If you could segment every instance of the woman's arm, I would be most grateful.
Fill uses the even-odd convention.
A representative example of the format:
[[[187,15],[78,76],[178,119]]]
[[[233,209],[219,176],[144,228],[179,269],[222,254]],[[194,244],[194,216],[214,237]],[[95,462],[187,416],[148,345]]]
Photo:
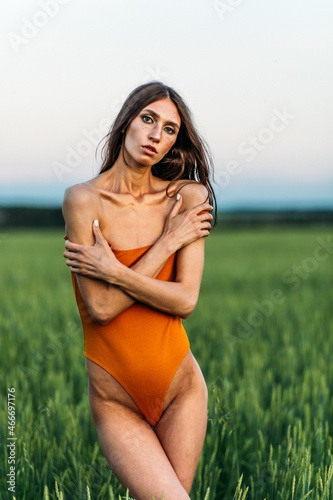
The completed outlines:
[[[100,207],[91,198],[91,193],[83,185],[73,187],[66,190],[63,207],[63,211],[68,235],[72,241],[65,242],[67,250],[63,253],[67,259],[66,264],[72,267],[71,271],[77,273],[78,282],[81,292],[90,314],[97,323],[105,324],[132,305],[136,299],[141,300],[139,296],[130,296],[117,286],[106,283],[110,278],[110,261],[113,266],[120,264],[121,268],[129,269],[117,262],[99,228],[94,227],[94,235],[91,231],[91,225],[92,215],[98,217]],[[176,217],[182,202],[181,198],[174,206],[168,217],[164,231],[161,237],[131,269],[135,276],[144,274],[152,279],[156,276],[167,260],[177,249],[209,234],[211,214],[197,215],[199,211],[212,209],[208,204],[203,204]],[[197,194],[199,189],[205,188],[197,184]],[[95,247],[90,246],[96,237]],[[206,198],[202,194],[200,202]],[[73,240],[82,244],[74,244]]]
[[[119,286],[134,298],[152,307],[164,312],[186,318],[192,313],[196,305],[199,293],[200,286],[204,262],[204,239],[200,238],[182,248],[177,252],[177,270],[175,282],[166,282],[150,278],[150,277],[138,274],[125,266],[117,265],[110,269],[110,275],[109,280]],[[200,202],[207,199],[207,190],[202,185],[196,184],[189,184],[183,188],[184,205],[189,211]]]
[[[163,312],[184,318],[188,318],[193,311],[196,305],[199,292],[204,261],[204,241],[202,238],[179,250],[177,258],[177,272],[175,282],[167,282],[154,279],[138,273],[124,266],[115,268],[113,274],[112,281],[134,298],[146,304]]]

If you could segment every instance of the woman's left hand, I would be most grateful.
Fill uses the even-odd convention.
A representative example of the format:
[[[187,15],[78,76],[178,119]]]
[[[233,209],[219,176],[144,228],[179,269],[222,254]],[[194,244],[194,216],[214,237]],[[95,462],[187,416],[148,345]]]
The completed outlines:
[[[112,282],[112,278],[116,273],[117,269],[121,265],[114,255],[108,243],[102,234],[100,228],[93,223],[93,232],[96,241],[94,246],[80,245],[67,240],[65,244],[66,250],[63,255],[66,259],[66,265],[70,267],[71,272],[91,278]]]

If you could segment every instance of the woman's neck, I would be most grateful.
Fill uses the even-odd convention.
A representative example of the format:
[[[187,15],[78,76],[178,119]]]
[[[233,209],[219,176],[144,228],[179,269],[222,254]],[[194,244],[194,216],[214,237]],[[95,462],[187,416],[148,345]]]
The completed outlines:
[[[154,178],[151,172],[151,166],[137,165],[133,167],[127,165],[121,160],[117,159],[113,166],[108,171],[104,173],[105,177],[104,186],[113,192],[125,194],[129,193],[136,197],[142,196],[143,194],[152,193],[156,190]]]

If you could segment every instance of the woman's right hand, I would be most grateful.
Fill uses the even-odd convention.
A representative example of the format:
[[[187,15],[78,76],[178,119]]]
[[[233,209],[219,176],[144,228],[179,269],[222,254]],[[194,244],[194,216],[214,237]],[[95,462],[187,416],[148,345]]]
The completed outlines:
[[[211,225],[210,221],[214,218],[210,213],[213,207],[208,203],[203,203],[198,205],[179,214],[182,203],[182,196],[178,194],[179,198],[167,217],[163,230],[162,237],[166,237],[172,241],[172,245],[175,247],[175,251],[197,240],[210,234]]]

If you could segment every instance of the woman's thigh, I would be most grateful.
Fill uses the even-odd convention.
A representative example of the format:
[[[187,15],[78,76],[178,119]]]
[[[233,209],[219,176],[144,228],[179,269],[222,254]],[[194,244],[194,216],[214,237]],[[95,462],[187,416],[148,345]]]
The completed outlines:
[[[155,431],[175,471],[185,490],[189,493],[191,488],[204,442],[207,423],[207,388],[201,371],[190,350],[178,370],[169,389],[166,399],[166,408],[159,422],[155,427]]]
[[[114,473],[124,487],[129,489],[130,495],[139,500],[150,500],[153,496],[157,500],[161,499],[163,494],[164,500],[189,500],[189,497],[178,478],[159,440],[154,431],[141,414],[130,397],[117,381],[107,373],[103,373],[99,367],[93,366],[90,361],[89,371],[91,376],[89,380],[89,399],[92,417],[104,455]]]

